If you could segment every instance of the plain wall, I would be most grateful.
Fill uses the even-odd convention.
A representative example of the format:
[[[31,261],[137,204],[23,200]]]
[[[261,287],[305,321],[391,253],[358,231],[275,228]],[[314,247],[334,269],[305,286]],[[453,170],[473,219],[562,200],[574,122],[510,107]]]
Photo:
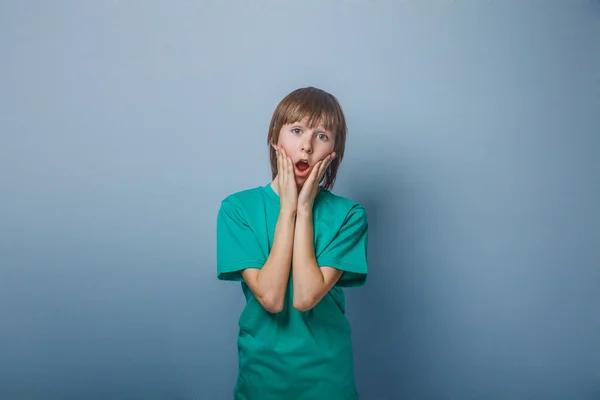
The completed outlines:
[[[237,371],[237,320],[244,304],[239,284],[216,281],[215,222],[220,201],[230,193],[270,182],[266,135],[271,114],[281,98],[297,87],[313,85],[334,93],[345,108],[349,126],[347,150],[334,191],[365,204],[370,218],[370,276],[365,288],[346,290],[355,350],[357,384],[364,400],[549,399],[599,399],[600,387],[600,2],[591,0],[505,1],[404,1],[380,0],[244,1],[41,0],[0,2],[0,399],[230,399]]]

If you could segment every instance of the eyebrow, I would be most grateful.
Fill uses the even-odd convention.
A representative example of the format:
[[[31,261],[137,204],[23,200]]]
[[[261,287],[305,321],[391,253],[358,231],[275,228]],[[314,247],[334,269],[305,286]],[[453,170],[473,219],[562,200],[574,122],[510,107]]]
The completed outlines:
[[[320,131],[330,134],[333,134],[333,132],[326,129],[321,125],[315,126],[313,130]],[[298,121],[297,122],[290,124],[293,126],[291,127],[296,127],[307,128],[307,125],[304,124]]]

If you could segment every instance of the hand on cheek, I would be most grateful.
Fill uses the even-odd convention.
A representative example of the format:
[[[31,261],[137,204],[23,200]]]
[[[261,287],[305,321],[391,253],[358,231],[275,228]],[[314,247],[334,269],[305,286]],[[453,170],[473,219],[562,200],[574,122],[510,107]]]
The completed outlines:
[[[335,152],[333,152],[317,163],[313,167],[313,169],[304,184],[299,194],[298,205],[298,211],[307,212],[311,212],[314,200],[319,190],[319,184],[323,178],[331,162],[336,157]]]
[[[294,167],[291,158],[286,153],[284,149],[280,146],[272,146],[275,148],[277,159],[277,174],[280,202],[280,210],[288,212],[295,212],[297,208],[297,202],[298,196],[297,185],[295,179]]]

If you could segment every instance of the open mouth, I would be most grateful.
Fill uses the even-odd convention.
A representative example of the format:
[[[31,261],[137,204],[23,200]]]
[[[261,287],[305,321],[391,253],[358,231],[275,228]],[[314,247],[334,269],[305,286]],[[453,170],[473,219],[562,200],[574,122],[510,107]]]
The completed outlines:
[[[295,164],[296,174],[296,175],[305,176],[308,171],[310,167],[308,163],[308,162],[301,160]]]

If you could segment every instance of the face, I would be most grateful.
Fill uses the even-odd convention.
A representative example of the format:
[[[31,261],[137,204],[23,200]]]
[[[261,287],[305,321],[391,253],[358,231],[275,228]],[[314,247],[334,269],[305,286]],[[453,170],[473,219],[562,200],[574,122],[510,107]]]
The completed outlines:
[[[282,146],[294,165],[294,169],[297,185],[301,186],[306,182],[315,164],[334,151],[335,140],[334,133],[323,128],[320,124],[311,129],[306,125],[306,118],[304,120],[289,124],[284,125],[280,131],[278,144]]]

